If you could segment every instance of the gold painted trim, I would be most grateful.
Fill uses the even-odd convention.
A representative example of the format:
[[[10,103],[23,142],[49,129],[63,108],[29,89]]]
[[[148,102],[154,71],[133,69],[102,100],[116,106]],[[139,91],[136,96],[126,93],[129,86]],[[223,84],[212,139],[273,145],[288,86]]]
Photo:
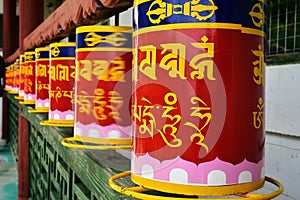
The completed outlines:
[[[51,49],[47,47],[37,47],[39,48],[35,48],[35,52],[37,51],[41,52],[39,51],[49,51]]]
[[[158,31],[165,30],[184,29],[189,29],[194,28],[192,29],[201,28],[207,28],[224,29],[239,30],[243,33],[251,34],[256,35],[263,37],[266,37],[266,33],[262,31],[256,29],[244,27],[243,28],[241,24],[223,23],[180,23],[176,24],[172,24],[160,25],[142,28],[137,30],[133,32],[133,37],[137,36],[141,34]]]
[[[45,113],[49,112],[49,108],[42,108],[36,107],[35,109],[29,110],[27,111],[30,113]]]
[[[20,103],[20,104],[25,105],[30,105],[35,104],[35,100],[25,100],[21,102]]]
[[[49,59],[50,60],[74,60],[77,58],[73,57],[58,57]]]
[[[42,122],[41,120],[40,125],[49,126],[67,127],[74,127],[74,121],[72,120],[45,120],[43,121]]]
[[[132,48],[120,48],[114,47],[116,48],[112,47],[111,48],[105,47],[97,47],[93,48],[78,48],[77,47],[76,52],[80,52],[91,51],[89,52],[98,51],[115,51],[128,52],[132,51]]]
[[[263,178],[261,179],[257,182],[249,183],[237,184],[222,186],[208,186],[190,185],[186,185],[167,182],[148,179],[131,173],[131,179],[133,182],[146,188],[157,190],[165,192],[173,193],[175,192],[179,194],[189,195],[193,195],[216,196],[220,196],[231,195],[242,194],[250,192],[254,190],[260,189],[264,185],[265,179]]]
[[[149,1],[152,1],[150,0],[134,0],[133,7],[134,8],[139,5],[145,3]]]
[[[35,51],[28,51],[24,53],[24,56],[29,55],[33,55],[31,54],[35,55]]]
[[[57,43],[52,43],[50,44],[50,48],[55,47],[71,47],[69,46],[73,47],[76,47],[76,43],[74,42],[59,42]]]
[[[61,142],[61,144],[67,147],[74,148],[96,149],[100,150],[113,149],[131,149],[131,139],[115,139],[97,138],[93,138],[84,136],[80,136],[76,135],[74,137],[64,138]],[[88,144],[76,144],[71,142],[76,142],[83,143],[81,142],[90,143]]]
[[[100,26],[94,25],[96,26],[82,26],[77,28],[76,30],[76,34],[88,32],[125,32],[132,33],[133,29],[132,27],[128,26]]]
[[[24,100],[24,96],[15,96],[14,98],[18,100]]]

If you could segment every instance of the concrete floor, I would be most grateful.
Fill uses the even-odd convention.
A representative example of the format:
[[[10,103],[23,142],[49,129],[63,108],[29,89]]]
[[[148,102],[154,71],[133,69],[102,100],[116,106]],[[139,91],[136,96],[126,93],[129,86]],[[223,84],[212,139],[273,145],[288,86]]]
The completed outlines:
[[[16,163],[13,158],[10,147],[9,145],[5,144],[4,145],[2,141],[0,141],[0,152],[0,200],[16,200],[18,196],[18,182],[17,167]]]

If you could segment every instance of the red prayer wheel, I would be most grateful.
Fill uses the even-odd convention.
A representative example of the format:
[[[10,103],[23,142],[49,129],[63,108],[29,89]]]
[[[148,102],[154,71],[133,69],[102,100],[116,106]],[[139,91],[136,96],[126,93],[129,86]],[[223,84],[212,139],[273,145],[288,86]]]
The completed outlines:
[[[14,92],[13,91],[14,79],[14,64],[12,64],[8,66],[6,70],[7,74],[6,72],[6,90],[10,93]]]
[[[227,195],[250,192],[262,187],[265,181],[264,168],[264,100],[264,78],[265,66],[264,61],[265,19],[256,16],[265,16],[265,2],[254,0],[243,2],[235,0],[228,2],[217,0],[192,1],[182,0],[144,1],[136,0],[134,7],[134,22],[133,45],[134,49],[133,120],[133,142],[131,176],[132,181],[146,188],[167,192],[191,195]]]
[[[36,95],[35,92],[35,51],[28,51],[24,53],[25,57],[25,62],[23,65],[25,69],[24,84],[24,101],[21,103],[24,104],[35,104]]]
[[[49,111],[48,120],[40,122],[42,125],[57,126],[74,126],[74,116],[73,99],[75,76],[76,76],[75,69],[75,50],[76,44],[73,42],[60,42],[50,44],[50,60],[49,62],[50,66],[49,89]]]
[[[21,54],[23,55],[20,55],[20,60],[19,58],[20,62],[19,64],[20,66],[20,70],[19,85],[19,97],[20,99],[24,99],[24,94],[25,94],[24,90],[25,76],[25,64],[24,66],[25,60],[25,55]]]
[[[49,49],[50,48],[46,47],[35,48],[36,60],[36,96],[35,109],[38,111],[44,112],[48,112],[49,108],[49,57]]]
[[[132,28],[119,26],[83,26],[76,29],[76,46],[77,78],[75,86],[75,114],[74,137],[65,139],[65,142],[71,141],[76,141],[87,142],[95,144],[125,144],[127,148],[131,148],[131,124],[130,111],[131,79],[132,53]],[[82,146],[62,143],[71,147],[80,148],[97,148],[91,144]]]
[[[5,72],[5,90],[9,92],[11,89],[11,76],[10,78],[11,70],[11,65],[8,66],[4,69],[6,69]]]
[[[20,74],[20,70],[19,59],[17,59],[14,63],[14,79],[12,91],[14,94],[18,94],[19,92],[19,84]]]

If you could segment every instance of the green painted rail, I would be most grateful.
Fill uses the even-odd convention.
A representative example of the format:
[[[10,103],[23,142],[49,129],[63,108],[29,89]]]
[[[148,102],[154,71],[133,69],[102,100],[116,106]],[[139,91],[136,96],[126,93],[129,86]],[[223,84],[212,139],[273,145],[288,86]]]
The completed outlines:
[[[64,128],[44,126],[40,126],[40,121],[47,119],[48,114],[38,113],[27,113],[33,107],[26,105],[20,105],[13,95],[7,94],[8,99],[9,127],[9,135],[14,154],[17,155],[18,141],[18,107],[20,107],[21,114],[28,120],[28,127],[29,143],[28,147],[29,161],[29,193],[32,200],[51,199],[56,200],[60,199],[73,200],[91,200],[110,199],[114,200],[121,199],[133,199],[129,197],[114,191],[108,184],[108,180],[111,176],[124,171],[130,170],[130,160],[117,151],[111,150],[105,151],[81,149],[72,149],[61,145],[61,139],[72,136],[73,132],[73,128]],[[118,183],[125,186],[132,186],[129,176]]]

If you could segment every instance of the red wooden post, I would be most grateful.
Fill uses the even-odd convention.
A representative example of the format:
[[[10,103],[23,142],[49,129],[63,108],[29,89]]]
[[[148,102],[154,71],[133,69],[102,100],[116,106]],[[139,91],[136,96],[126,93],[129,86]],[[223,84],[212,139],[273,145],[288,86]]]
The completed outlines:
[[[24,200],[29,198],[29,189],[28,187],[29,183],[29,179],[28,175],[29,169],[28,170],[29,165],[28,146],[28,123],[25,117],[21,115],[20,109],[19,111],[19,116],[18,145],[18,184],[19,182],[18,189],[18,200]],[[26,50],[23,46],[23,42],[24,38],[38,26],[43,20],[43,1],[37,0],[19,0],[20,5],[19,38],[19,45],[20,53],[22,53]]]
[[[28,146],[29,142],[28,137],[28,122],[26,118],[23,115],[19,114],[18,129],[18,200],[24,200],[29,198],[29,186],[28,188],[29,182],[28,170],[29,164],[29,157]],[[19,106],[19,113],[21,113],[20,108]]]
[[[5,58],[13,53],[16,49],[16,35],[17,37],[16,30],[15,22],[16,16],[16,0],[4,0],[3,3],[3,58]],[[2,119],[2,139],[7,139],[7,105],[7,100],[6,93],[4,93],[3,96],[3,102],[2,106],[3,110]],[[1,66],[1,67],[3,71],[5,66]]]

